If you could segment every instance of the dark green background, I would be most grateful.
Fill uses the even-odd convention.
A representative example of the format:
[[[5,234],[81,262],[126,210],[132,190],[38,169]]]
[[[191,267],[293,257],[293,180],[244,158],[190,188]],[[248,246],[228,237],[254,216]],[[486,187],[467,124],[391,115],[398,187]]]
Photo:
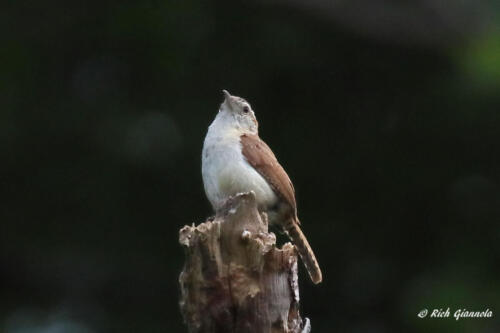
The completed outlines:
[[[0,331],[9,333],[110,332],[186,332],[178,307],[178,276],[183,263],[183,251],[178,242],[178,231],[184,224],[199,223],[212,213],[204,194],[200,172],[200,156],[204,135],[222,100],[221,88],[250,100],[259,120],[261,137],[269,143],[295,183],[301,221],[324,271],[324,283],[314,287],[300,266],[302,314],[311,318],[313,332],[500,332],[500,296],[500,18],[498,4],[491,2],[457,1],[256,1],[48,1],[7,1],[0,12],[1,43],[0,62]],[[423,308],[493,310],[493,319],[419,319],[416,314]]]

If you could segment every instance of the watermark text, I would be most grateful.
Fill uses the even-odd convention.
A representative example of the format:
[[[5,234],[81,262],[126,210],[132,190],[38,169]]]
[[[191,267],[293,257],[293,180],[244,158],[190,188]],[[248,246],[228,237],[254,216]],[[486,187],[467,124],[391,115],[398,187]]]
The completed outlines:
[[[493,312],[489,308],[480,310],[471,310],[463,308],[452,310],[448,307],[447,308],[431,309],[424,308],[416,315],[420,318],[448,318],[452,317],[457,321],[464,318],[493,318]]]

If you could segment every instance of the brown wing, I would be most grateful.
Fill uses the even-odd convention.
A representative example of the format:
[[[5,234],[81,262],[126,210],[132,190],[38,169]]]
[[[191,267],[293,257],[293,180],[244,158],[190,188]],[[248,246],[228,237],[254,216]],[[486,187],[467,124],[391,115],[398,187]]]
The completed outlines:
[[[294,188],[292,182],[283,168],[277,160],[274,154],[265,142],[260,139],[258,135],[248,134],[243,134],[240,138],[242,146],[242,153],[246,159],[267,181],[271,186],[276,194],[283,200],[290,205],[296,215],[296,204]]]
[[[285,222],[283,226],[290,237],[296,246],[299,254],[306,267],[313,282],[316,284],[322,281],[322,274],[320,268],[313,251],[306,238],[299,226],[300,223],[296,215],[296,206],[295,195],[293,185],[284,169],[278,162],[275,156],[269,147],[256,135],[243,134],[240,138],[242,146],[242,153],[247,160],[267,181],[271,186],[276,194],[287,204],[292,208],[294,216],[288,216],[292,218]]]

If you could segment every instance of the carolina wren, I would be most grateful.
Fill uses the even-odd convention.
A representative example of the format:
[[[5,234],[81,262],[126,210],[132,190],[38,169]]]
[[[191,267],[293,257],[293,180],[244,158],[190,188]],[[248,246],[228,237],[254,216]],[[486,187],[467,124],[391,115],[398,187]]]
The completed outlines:
[[[314,254],[305,236],[299,227],[300,223],[298,219],[294,187],[287,174],[267,144],[258,137],[258,124],[253,110],[248,102],[240,97],[232,96],[225,90],[223,90],[225,98],[214,121],[210,125],[204,141],[202,156],[202,175],[206,194],[213,207],[217,211],[229,197],[241,192],[253,191],[256,197],[258,209],[267,213],[270,223],[280,225],[294,243],[312,281],[316,284],[322,281],[322,274]]]

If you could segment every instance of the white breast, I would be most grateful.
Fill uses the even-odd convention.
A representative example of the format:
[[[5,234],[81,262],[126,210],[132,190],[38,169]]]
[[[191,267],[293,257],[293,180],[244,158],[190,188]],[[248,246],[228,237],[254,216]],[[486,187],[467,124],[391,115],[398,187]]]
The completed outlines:
[[[272,206],[277,200],[275,193],[264,178],[247,162],[241,152],[240,133],[236,130],[225,126],[216,118],[210,127],[204,142],[202,157],[202,174],[206,194],[208,198],[215,210],[221,207],[228,198],[238,193],[245,192],[254,191],[259,206],[264,207]]]

